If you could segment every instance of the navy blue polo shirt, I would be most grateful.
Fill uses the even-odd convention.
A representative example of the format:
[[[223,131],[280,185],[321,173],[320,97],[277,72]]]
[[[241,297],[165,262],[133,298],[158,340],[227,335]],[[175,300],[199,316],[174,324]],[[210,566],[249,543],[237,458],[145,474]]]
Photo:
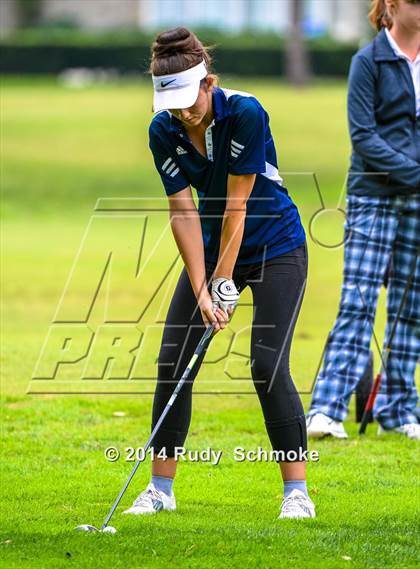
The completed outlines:
[[[215,87],[212,93],[214,119],[206,130],[205,137],[207,157],[203,156],[192,144],[182,123],[168,111],[159,112],[154,116],[149,129],[149,143],[156,167],[160,175],[167,195],[173,195],[191,185],[197,192],[206,262],[217,263],[223,217],[226,204],[228,175],[256,174],[256,179],[248,201],[243,237],[237,260],[240,265],[260,262],[293,250],[305,241],[305,233],[297,210],[279,176],[274,142],[270,131],[268,115],[256,98],[248,93]]]

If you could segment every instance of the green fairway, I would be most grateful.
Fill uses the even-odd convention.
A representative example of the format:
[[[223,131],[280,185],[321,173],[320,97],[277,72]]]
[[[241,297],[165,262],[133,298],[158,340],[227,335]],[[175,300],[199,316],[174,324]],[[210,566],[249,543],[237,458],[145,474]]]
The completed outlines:
[[[396,436],[377,438],[374,424],[365,438],[359,440],[352,410],[347,424],[350,440],[312,442],[309,448],[319,451],[320,461],[308,465],[309,489],[318,511],[315,521],[277,521],[282,493],[277,464],[266,462],[238,462],[233,459],[234,447],[270,449],[249,371],[249,327],[252,311],[250,290],[245,290],[229,328],[216,336],[196,383],[192,422],[186,448],[222,450],[220,464],[181,462],[174,487],[178,511],[145,518],[120,515],[149,480],[149,459],[141,466],[112,522],[119,530],[116,536],[75,533],[73,527],[84,522],[100,526],[134,463],[125,461],[127,447],[143,446],[149,434],[156,359],[166,309],[182,263],[175,264],[164,287],[157,288],[178,253],[168,226],[165,195],[148,149],[147,130],[152,115],[150,82],[99,85],[79,90],[65,88],[52,80],[4,79],[1,96],[3,349],[2,354],[2,493],[1,556],[4,568],[119,567],[270,567],[358,567],[417,567],[418,558],[418,454],[416,443]],[[224,80],[223,86],[253,92],[269,112],[282,176],[300,211],[308,237],[310,269],[307,291],[295,334],[291,366],[306,407],[325,341],[337,313],[342,265],[342,247],[330,247],[341,242],[343,218],[337,207],[345,208],[342,195],[349,155],[345,110],[345,83],[326,82],[298,92],[279,82]],[[81,380],[85,360],[61,368],[55,379],[31,379],[51,325],[54,321],[84,322],[80,331],[97,330],[111,309],[127,322],[139,314],[138,333],[153,330],[138,365],[137,381],[118,380],[117,370],[108,367],[104,378]],[[112,285],[93,296],[111,244],[121,253],[112,267]],[[138,280],[134,279],[142,229],[145,229],[141,261],[151,254],[151,262]],[[97,374],[106,359],[103,345],[97,347],[89,369]],[[384,298],[382,294],[375,326],[381,342],[384,323]],[[121,459],[113,463],[106,460],[103,451],[112,445],[121,451]],[[85,323],[82,310],[95,298],[94,308]],[[103,211],[109,204],[118,206],[114,211]],[[322,198],[316,189],[314,174],[319,182]],[[70,292],[62,297],[67,280]]]

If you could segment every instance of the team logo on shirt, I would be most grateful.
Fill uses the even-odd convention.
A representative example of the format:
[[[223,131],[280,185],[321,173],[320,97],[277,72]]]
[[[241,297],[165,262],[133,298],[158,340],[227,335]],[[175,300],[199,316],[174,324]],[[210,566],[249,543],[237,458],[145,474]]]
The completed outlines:
[[[179,145],[176,149],[177,154],[179,155],[183,155],[188,153],[185,149],[180,146]]]
[[[178,174],[180,170],[174,160],[170,157],[163,163],[162,167],[162,171],[168,175],[173,178],[174,177]]]
[[[244,145],[242,145],[232,139],[231,142],[231,156],[235,158],[237,158],[240,154],[244,148]]]

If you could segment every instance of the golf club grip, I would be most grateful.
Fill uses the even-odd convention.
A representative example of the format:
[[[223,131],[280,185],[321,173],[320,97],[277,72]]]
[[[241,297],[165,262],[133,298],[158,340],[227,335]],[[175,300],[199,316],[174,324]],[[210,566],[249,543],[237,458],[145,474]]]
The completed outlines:
[[[155,426],[144,448],[144,455],[150,447],[157,432],[160,426],[170,409],[176,397],[189,375],[197,359],[199,358],[210,342],[215,328],[214,324],[210,324],[206,329],[190,360],[189,364],[181,377],[173,393],[160,417]],[[101,529],[102,530],[107,526],[111,518],[135,474],[142,461],[141,460],[137,460],[131,472],[119,494],[112,507],[109,513],[105,519]]]
[[[374,382],[366,404],[360,425],[359,434],[364,434],[366,430],[368,423],[372,420],[373,416],[373,407],[380,385],[382,377],[382,373],[378,373],[376,377]]]

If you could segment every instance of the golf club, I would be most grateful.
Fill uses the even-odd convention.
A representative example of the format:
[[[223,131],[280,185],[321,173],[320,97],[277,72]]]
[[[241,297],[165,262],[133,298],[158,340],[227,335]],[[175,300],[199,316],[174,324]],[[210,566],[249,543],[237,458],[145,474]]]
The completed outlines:
[[[173,404],[177,396],[188,377],[196,361],[208,346],[212,337],[215,327],[212,323],[206,329],[185,370],[175,388],[173,393],[155,426],[144,448],[144,454],[148,450],[159,428]],[[142,461],[137,460],[128,478],[115,501],[103,524],[100,528],[87,524],[77,526],[75,529],[79,531],[92,532],[99,532],[115,534],[117,530],[113,527],[108,525],[110,520]]]
[[[409,275],[393,325],[389,336],[387,344],[381,356],[381,367],[380,371],[376,377],[369,395],[359,428],[359,435],[365,434],[368,423],[372,421],[373,417],[373,406],[381,384],[383,373],[386,372],[386,367],[389,355],[391,351],[391,345],[396,332],[397,325],[401,315],[407,296],[408,292],[413,280],[417,261],[420,251],[420,247],[418,247]]]

